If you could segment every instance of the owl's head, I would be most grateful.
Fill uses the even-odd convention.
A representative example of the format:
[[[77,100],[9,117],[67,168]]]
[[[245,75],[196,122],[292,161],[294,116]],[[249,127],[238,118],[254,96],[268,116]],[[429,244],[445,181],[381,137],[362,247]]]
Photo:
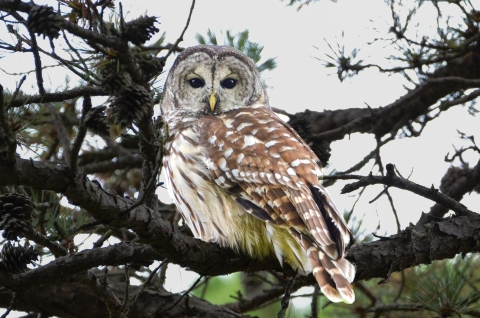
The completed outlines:
[[[165,117],[173,112],[188,115],[216,115],[244,107],[268,107],[268,98],[255,65],[251,59],[241,52],[233,48],[225,46],[217,46],[201,45],[186,49],[177,58],[169,73],[165,86],[165,98],[161,105],[162,113]]]

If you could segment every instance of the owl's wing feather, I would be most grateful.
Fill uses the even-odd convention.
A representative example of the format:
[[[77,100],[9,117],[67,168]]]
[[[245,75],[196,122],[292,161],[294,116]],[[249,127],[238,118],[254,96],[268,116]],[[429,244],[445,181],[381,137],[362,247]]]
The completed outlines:
[[[325,216],[322,212],[322,208],[318,207],[316,203],[312,198],[307,196],[302,193],[294,193],[299,192],[287,189],[287,193],[293,192],[290,196],[292,197],[292,201],[297,201],[302,200],[304,201],[299,203],[295,202],[294,205],[307,226],[311,235],[315,239],[316,245],[332,259],[338,259],[339,257],[343,257],[344,249],[339,249],[343,246],[343,241],[343,237],[337,235],[339,231],[330,231],[330,217],[327,213]],[[338,241],[342,242],[339,246],[336,242]]]
[[[343,259],[346,242],[350,239],[350,232],[327,193],[319,183],[318,178],[321,172],[316,162],[318,158],[295,132],[272,112],[266,108],[234,110],[219,117],[204,117],[199,119],[198,126],[202,136],[201,143],[207,152],[207,165],[216,183],[227,191],[234,189],[230,194],[250,214],[268,223],[289,229],[295,239],[306,252],[314,270],[314,275],[323,291],[331,300],[352,302],[354,297],[350,282],[355,271],[354,266]]]
[[[244,108],[224,114],[221,118],[215,116],[201,117],[198,124],[201,135],[201,143],[207,151],[207,165],[216,183],[227,190],[239,186],[244,192],[242,198],[252,202],[264,210],[277,225],[284,222],[287,226],[304,227],[303,232],[308,232],[321,249],[333,259],[343,256],[345,242],[350,238],[348,228],[334,206],[318,180],[320,170],[315,161],[318,159],[298,135],[292,133],[287,124],[282,121],[271,111],[265,108],[249,109]],[[247,211],[253,211],[250,207]]]
[[[271,223],[277,223],[271,218],[270,214],[256,204],[249,200],[244,199],[240,197],[236,197],[235,199],[245,210],[245,211],[254,216],[262,220],[263,221]]]
[[[334,245],[323,246],[319,251],[318,244],[309,233],[300,232],[293,227],[291,219],[284,226],[290,226],[289,230],[292,235],[305,251],[310,261],[313,274],[319,285],[322,291],[330,300],[338,302],[344,300],[348,303],[354,302],[354,294],[350,284],[353,280],[355,275],[355,269],[352,264],[347,261],[343,258],[338,257],[337,247]],[[241,204],[247,212],[269,223],[275,223],[266,211],[259,207],[254,199],[235,198]],[[288,215],[295,211],[290,202],[290,208],[288,209],[289,204],[285,203],[282,208],[276,209],[280,215],[283,215],[282,210]],[[268,198],[278,202],[279,197],[274,198],[280,188],[274,188],[266,191],[265,193],[269,193]],[[336,260],[331,260],[329,256],[333,254],[337,254]],[[327,255],[323,251],[328,250]],[[246,192],[242,195],[246,196]],[[283,220],[289,218],[281,218]]]
[[[345,259],[341,258],[336,261],[330,259],[326,254],[321,251],[306,237],[303,234],[291,229],[290,232],[295,239],[303,248],[306,251],[312,267],[312,273],[318,283],[321,290],[331,301],[338,302],[343,300],[349,303],[353,303],[356,297],[350,284],[353,280],[355,275],[355,267]]]
[[[312,186],[311,189],[312,196],[326,221],[326,224],[330,233],[336,233],[332,237],[334,239],[339,251],[345,250],[345,240],[340,238],[346,237],[350,235],[349,229],[344,226],[344,222],[343,217],[339,215],[338,211],[335,206],[328,194],[324,188],[317,186]]]

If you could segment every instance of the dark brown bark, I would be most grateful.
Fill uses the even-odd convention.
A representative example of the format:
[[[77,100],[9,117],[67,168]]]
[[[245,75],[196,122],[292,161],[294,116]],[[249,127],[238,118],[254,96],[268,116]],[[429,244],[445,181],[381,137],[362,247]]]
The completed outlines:
[[[86,301],[90,304],[98,304],[97,315],[102,318],[106,311],[106,306],[97,298],[93,298],[92,292],[75,283],[77,276],[92,266],[124,264],[128,262],[148,262],[154,258],[161,259],[161,255],[155,254],[149,245],[121,243],[109,247],[89,250],[59,258],[51,263],[25,273],[17,275],[0,274],[0,284],[6,288],[18,291],[25,302],[20,301],[16,308],[20,310],[29,310],[48,313],[66,317],[78,317],[85,316],[86,311],[94,308],[85,309],[83,305]],[[348,257],[357,267],[356,281],[387,277],[393,272],[421,264],[428,264],[435,260],[451,258],[459,253],[479,252],[480,214],[470,214],[465,216],[452,218],[439,222],[433,222],[424,227],[424,231],[419,232],[412,228],[405,230],[402,234],[393,236],[374,242],[352,247],[348,253]],[[221,312],[227,316],[228,310],[249,310],[274,297],[278,297],[282,294],[283,286],[268,291],[261,297],[255,297],[224,306],[214,306],[190,296],[189,305],[191,312],[182,301],[175,312],[183,317],[190,317],[191,313],[202,311],[195,304],[215,314]],[[147,291],[139,300],[134,309],[142,313],[141,308],[147,308],[153,312],[167,308],[180,296],[162,292]],[[279,269],[270,262],[258,262],[258,267],[265,269]],[[118,298],[122,299],[122,284],[115,283],[114,290]],[[311,276],[309,282],[302,280],[296,287],[316,283]],[[0,306],[8,305],[8,297],[1,297]],[[213,253],[210,263],[221,262],[221,258],[217,259]],[[165,317],[177,317],[173,314],[165,313]],[[134,286],[130,294],[135,296],[136,290]],[[4,295],[11,293],[3,290]],[[184,265],[186,260],[178,262]],[[204,243],[195,239],[199,244]],[[39,295],[32,299],[32,295]]]
[[[328,162],[329,143],[335,140],[340,140],[350,133],[371,133],[378,137],[382,137],[389,133],[394,134],[406,124],[422,115],[428,114],[432,105],[442,98],[461,89],[466,89],[480,86],[480,81],[475,79],[480,78],[480,52],[470,52],[464,56],[448,62],[445,66],[438,69],[430,78],[407,93],[394,102],[386,106],[373,109],[367,108],[352,108],[333,111],[327,111],[319,112],[307,110],[290,116],[289,124],[294,128],[307,143],[312,145],[312,149],[317,153],[324,164]]]
[[[158,259],[167,258],[173,262],[189,268],[203,275],[220,275],[238,271],[273,270],[282,270],[274,257],[261,261],[253,260],[244,255],[240,256],[228,250],[186,236],[174,228],[157,213],[140,206],[124,216],[118,212],[127,208],[134,201],[106,193],[97,183],[83,178],[74,182],[65,168],[26,160],[18,159],[14,169],[0,164],[0,179],[5,180],[6,184],[24,185],[52,190],[64,193],[70,201],[85,208],[96,218],[115,227],[127,227],[134,230],[144,242],[149,244],[159,255]],[[476,245],[477,236],[476,229],[480,227],[480,215],[470,213],[465,216],[454,218],[439,222],[437,225],[431,224],[431,228],[425,237],[417,237],[415,233],[407,229],[406,236],[394,236],[390,239],[361,245],[350,249],[348,256],[356,264],[358,271],[357,280],[367,279],[375,277],[384,277],[390,271],[396,271],[423,263],[428,263],[435,259],[450,258],[459,253],[476,252],[478,249]],[[96,266],[101,264],[91,263]]]
[[[457,201],[461,201],[464,195],[472,191],[480,185],[480,161],[472,168],[450,168],[442,179],[440,190],[445,194]],[[444,216],[448,212],[447,208],[437,203],[431,207],[430,211],[426,215],[427,217],[440,218]]]
[[[401,234],[385,238],[381,240],[352,247],[348,252],[348,257],[357,267],[356,280],[366,280],[377,277],[388,277],[391,273],[422,264],[429,264],[433,261],[452,258],[458,254],[474,253],[480,251],[480,215],[475,213],[464,216],[451,218],[438,222],[432,222],[424,225],[422,231],[417,230],[413,227],[405,229]]]
[[[40,313],[50,316],[55,316],[71,318],[82,317],[109,318],[109,313],[104,302],[86,287],[77,283],[60,283],[55,285],[36,286],[20,294],[14,308],[15,310]],[[185,296],[178,304],[168,311],[164,311],[180,299],[181,295],[170,293],[164,290],[148,289],[140,295],[134,306],[130,311],[128,317],[202,317],[208,318],[229,317],[252,317],[240,313],[226,306],[217,306],[192,296]],[[7,289],[0,288],[0,307],[5,308],[9,306],[12,295]],[[123,283],[109,283],[109,287],[123,302]],[[130,286],[129,295],[136,295],[139,290],[139,286]]]
[[[190,268],[200,274],[213,275],[222,275],[242,270],[249,271],[262,270],[264,265],[249,258],[241,257],[233,252],[219,247],[214,244],[209,244],[184,235],[176,229],[157,212],[149,209],[142,205],[127,213],[121,213],[134,204],[134,200],[125,198],[109,193],[102,189],[98,182],[88,180],[85,176],[80,175],[76,177],[71,176],[68,169],[63,166],[21,159],[17,159],[14,166],[6,165],[0,162],[0,179],[7,185],[24,185],[39,189],[49,190],[64,194],[68,198],[69,202],[85,209],[95,218],[112,227],[127,227],[135,231],[142,241],[152,246],[156,252],[174,262]],[[273,256],[266,261],[275,269],[280,270],[280,266]]]

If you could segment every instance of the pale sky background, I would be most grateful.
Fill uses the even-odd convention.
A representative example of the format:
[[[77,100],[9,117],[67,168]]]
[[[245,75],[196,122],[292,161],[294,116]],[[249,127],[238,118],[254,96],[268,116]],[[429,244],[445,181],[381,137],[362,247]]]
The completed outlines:
[[[299,11],[278,0],[198,0],[190,24],[180,47],[196,46],[195,33],[206,35],[207,28],[214,30],[220,40],[222,31],[231,30],[235,33],[248,29],[251,41],[260,42],[265,48],[262,55],[264,59],[275,56],[278,65],[275,70],[261,74],[267,81],[271,105],[291,113],[300,112],[308,109],[316,111],[354,108],[365,108],[367,104],[374,108],[388,105],[406,93],[406,88],[414,87],[401,76],[380,74],[375,69],[363,71],[358,75],[341,83],[336,76],[336,69],[328,69],[316,58],[327,59],[326,54],[332,54],[326,43],[345,45],[347,53],[356,48],[360,49],[359,58],[367,61],[388,65],[384,58],[396,51],[385,43],[371,47],[365,44],[377,36],[386,37],[391,23],[391,11],[384,1],[350,1],[340,0],[336,3],[326,0],[307,6]],[[394,163],[403,176],[407,176],[413,171],[410,180],[429,187],[433,184],[437,188],[450,163],[444,162],[445,154],[453,152],[452,144],[458,148],[469,145],[458,138],[457,129],[480,140],[479,118],[470,116],[465,108],[457,106],[427,125],[420,138],[396,140],[381,149],[383,164]],[[135,18],[142,14],[158,16],[160,32],[167,31],[166,43],[173,43],[181,33],[187,19],[191,1],[181,0],[161,1],[123,1],[124,12],[131,11],[127,17]],[[356,207],[355,215],[364,220],[365,233],[373,233],[379,222],[381,226],[379,235],[396,233],[396,225],[391,208],[385,195],[373,204],[367,204],[382,190],[382,186],[370,186]],[[326,174],[334,169],[344,171],[358,162],[375,148],[374,136],[355,134],[332,144],[332,154]],[[427,213],[433,202],[401,190],[390,189],[400,220],[402,229],[418,220],[422,211]],[[29,54],[17,54],[0,60],[0,67],[10,73],[33,69],[33,57]],[[353,194],[341,195],[340,190],[347,182],[341,181],[328,189],[340,211],[350,210],[357,197]],[[426,2],[418,19],[422,32],[431,32],[435,22],[436,10]],[[53,89],[64,84],[65,73],[58,70],[45,77],[45,87]],[[169,285],[173,291],[185,290],[193,276],[189,272],[181,272],[183,284],[179,284],[177,279]],[[474,211],[479,211],[479,194],[466,195],[462,203]],[[20,76],[7,76],[0,72],[1,84],[13,90]],[[467,151],[463,157],[473,165],[477,162],[479,156]],[[36,89],[35,76],[31,73],[23,87]],[[159,189],[158,194],[165,202],[171,202],[166,190]],[[359,174],[367,175],[373,164],[372,160]],[[453,15],[459,14],[451,5],[446,12]],[[165,69],[167,72],[174,59],[170,58]],[[166,73],[159,78],[163,81],[166,77]],[[172,266],[172,271],[181,271]]]

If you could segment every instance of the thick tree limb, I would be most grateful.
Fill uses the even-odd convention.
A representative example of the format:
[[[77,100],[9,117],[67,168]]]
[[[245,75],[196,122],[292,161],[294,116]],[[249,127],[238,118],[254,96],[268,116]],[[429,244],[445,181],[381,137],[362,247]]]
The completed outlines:
[[[386,239],[353,247],[349,250],[348,257],[357,267],[357,273],[356,280],[363,280],[378,277],[387,277],[389,273],[420,264],[428,264],[435,260],[450,258],[459,253],[478,252],[480,236],[478,229],[480,228],[480,214],[470,214],[465,216],[448,219],[437,223],[431,223],[427,230],[420,234],[409,229],[400,235],[396,235]],[[29,287],[33,288],[21,293],[23,298],[32,292],[40,292],[36,286],[43,284],[51,284],[68,281],[75,278],[75,273],[79,273],[92,266],[123,264],[132,261],[148,261],[158,257],[148,245],[121,243],[106,248],[86,250],[74,255],[68,255],[43,266],[23,274],[15,275],[0,274],[0,285],[16,290],[21,291]],[[81,287],[71,288],[77,284],[70,285],[62,284],[62,288],[43,286],[41,294],[46,293],[52,296],[52,291],[59,293],[57,297],[51,297],[58,300],[67,291],[71,293],[76,290],[75,295],[71,295],[72,299],[79,297],[86,297]],[[258,300],[253,299],[241,304],[230,304],[226,307],[238,309],[242,311],[250,309],[252,304],[259,304]],[[164,304],[162,294],[159,294],[157,310],[166,308],[171,304],[172,298],[180,296],[170,295],[170,302]],[[78,300],[71,300],[69,308],[73,309],[82,307],[75,303]],[[142,298],[148,293],[144,293],[136,303],[135,307],[144,305]],[[271,290],[277,297],[282,294],[282,288]],[[123,285],[119,285],[117,294],[120,299]],[[20,302],[17,309],[26,308],[24,303]],[[62,315],[66,317],[76,316],[72,312]],[[220,261],[212,254],[211,262]],[[264,262],[262,267],[268,268],[271,264]],[[39,305],[36,300],[29,303]],[[59,308],[50,310],[65,310]],[[36,311],[45,309],[35,308]],[[81,303],[85,299],[78,299]],[[312,285],[315,280],[311,279]],[[306,285],[304,280],[301,284]]]
[[[143,158],[140,156],[126,156],[124,155],[116,158],[118,159],[114,162],[110,161],[112,160],[107,161],[97,162],[86,165],[80,168],[87,174],[112,172],[118,169],[135,168],[140,168],[143,162]]]
[[[440,189],[447,195],[455,200],[460,201],[466,193],[470,192],[480,185],[480,160],[476,165],[476,166],[470,169],[464,169],[452,167],[450,168],[442,179]],[[438,203],[431,207],[430,212],[424,215],[427,217],[441,218],[449,211],[446,207]]]
[[[49,285],[37,286],[20,294],[14,308],[16,310],[41,313],[46,315],[70,318],[85,317],[108,318],[109,314],[106,304],[88,288],[78,283],[61,283],[57,285]],[[148,289],[142,293],[129,313],[129,317],[163,317],[167,318],[188,317],[196,317],[215,318],[220,317],[243,318],[252,317],[240,313],[226,306],[216,306],[192,296],[182,301],[169,311],[161,312],[179,299],[181,295],[170,293],[164,290]],[[0,287],[0,307],[6,308],[11,303],[12,292]],[[114,282],[109,284],[108,288],[122,300],[124,284]],[[130,293],[134,294],[138,292],[140,286],[130,286]]]
[[[7,185],[23,185],[64,194],[72,204],[80,206],[89,212],[96,219],[112,227],[126,227],[135,231],[142,241],[151,245],[155,251],[172,262],[188,267],[202,275],[221,275],[239,271],[253,271],[265,269],[266,264],[268,269],[281,270],[280,264],[273,256],[261,262],[237,254],[230,250],[222,249],[214,244],[209,244],[184,235],[169,222],[163,219],[160,213],[149,209],[142,205],[125,214],[120,211],[126,211],[136,201],[111,194],[102,189],[98,182],[88,180],[85,176],[71,176],[67,167],[22,159],[17,159],[13,166],[0,162],[0,179]]]
[[[52,190],[66,195],[70,202],[86,209],[97,219],[114,227],[127,227],[134,230],[140,238],[157,252],[160,258],[167,258],[172,262],[191,269],[202,275],[215,276],[240,271],[274,270],[283,271],[274,256],[262,261],[252,259],[245,255],[239,255],[226,249],[186,236],[177,230],[157,213],[142,206],[137,207],[127,215],[122,215],[120,211],[127,209],[135,201],[110,194],[101,189],[100,185],[85,178],[74,180],[63,166],[54,166],[43,163],[18,159],[14,167],[0,163],[0,179],[8,185],[23,185],[41,189]],[[464,216],[458,217],[432,224],[432,228],[425,237],[418,238],[414,235],[393,236],[388,240],[374,242],[351,248],[347,256],[357,265],[357,280],[369,279],[375,277],[385,277],[389,272],[397,271],[424,263],[429,264],[432,260],[450,258],[459,253],[478,252],[476,228],[480,228],[480,218],[478,214],[468,213]],[[85,266],[98,266],[102,264],[88,261]],[[79,267],[80,261],[75,261],[75,268]]]
[[[389,133],[393,133],[407,123],[430,111],[430,107],[442,98],[455,91],[479,86],[480,70],[480,52],[470,52],[464,56],[453,60],[445,66],[440,68],[426,81],[407,93],[396,101],[384,107],[369,109],[352,108],[343,110],[318,112],[310,111],[290,115],[290,125],[309,143],[314,143],[319,140],[333,141],[343,139],[345,135],[357,132],[364,133],[371,133],[381,137]]]
[[[347,258],[357,266],[357,274],[355,280],[366,280],[377,277],[388,277],[391,273],[422,264],[429,264],[433,261],[451,258],[458,254],[463,254],[480,251],[480,214],[470,213],[468,215],[451,218],[438,222],[432,222],[425,225],[422,232],[408,228],[400,234],[382,240],[364,244],[350,248]]]
[[[155,259],[161,259],[150,246],[137,243],[120,243],[106,247],[81,251],[81,252],[60,257],[49,263],[38,267],[25,273],[14,275],[9,274],[0,271],[0,285],[15,290],[25,290],[38,285],[45,284],[53,284],[68,281],[70,277],[75,274],[82,273],[91,268],[106,265],[114,266],[134,262],[144,264],[150,263]]]

